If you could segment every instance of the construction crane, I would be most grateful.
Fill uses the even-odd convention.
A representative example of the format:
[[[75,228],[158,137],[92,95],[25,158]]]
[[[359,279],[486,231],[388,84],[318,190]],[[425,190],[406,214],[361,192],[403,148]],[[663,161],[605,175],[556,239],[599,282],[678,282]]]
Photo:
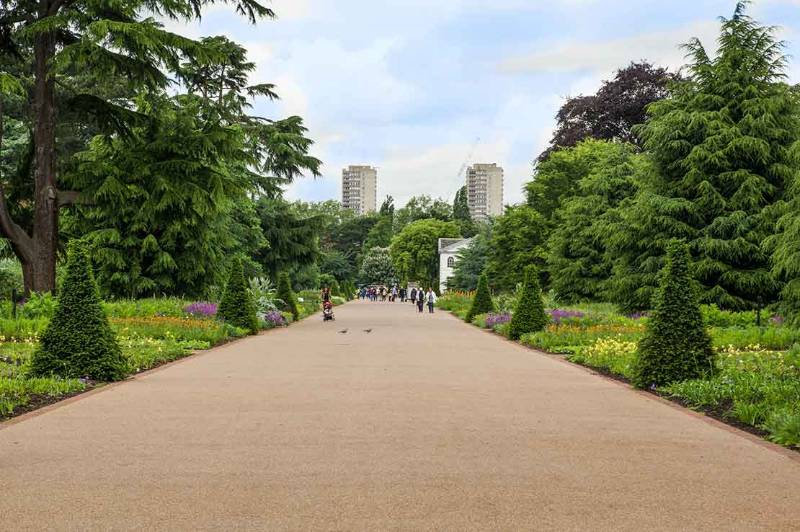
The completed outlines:
[[[459,171],[457,176],[457,180],[462,180],[464,173],[472,158],[480,142],[480,137],[477,137],[472,145],[470,150],[466,158]]]

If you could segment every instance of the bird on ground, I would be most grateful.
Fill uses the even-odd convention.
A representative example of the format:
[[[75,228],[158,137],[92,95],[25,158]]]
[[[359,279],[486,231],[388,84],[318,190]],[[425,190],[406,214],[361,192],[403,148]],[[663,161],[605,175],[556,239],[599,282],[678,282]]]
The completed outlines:
[[[342,334],[346,334],[348,331],[348,329],[343,329],[345,330],[340,330],[339,333]]]
[[[371,333],[372,331],[371,327],[370,329],[366,329],[362,331],[366,333]]]

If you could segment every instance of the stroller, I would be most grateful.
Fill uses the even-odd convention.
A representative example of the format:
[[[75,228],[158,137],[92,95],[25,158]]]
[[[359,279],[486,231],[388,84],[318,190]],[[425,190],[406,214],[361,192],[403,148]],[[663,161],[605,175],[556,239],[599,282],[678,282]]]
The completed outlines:
[[[333,311],[333,305],[331,301],[324,301],[323,304],[323,322],[330,321],[334,321],[335,319]]]

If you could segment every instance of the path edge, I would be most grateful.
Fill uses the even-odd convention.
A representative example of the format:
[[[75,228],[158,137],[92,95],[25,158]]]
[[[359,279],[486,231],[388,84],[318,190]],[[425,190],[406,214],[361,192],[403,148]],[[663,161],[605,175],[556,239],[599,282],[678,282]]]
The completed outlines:
[[[666,398],[650,392],[636,388],[629,383],[602,373],[590,367],[574,363],[562,356],[545,352],[512,340],[491,330],[478,327],[466,322],[451,312],[445,311],[448,316],[466,326],[499,339],[520,350],[538,355],[564,365],[578,369],[591,375],[595,376],[647,399],[655,401],[715,427],[721,429],[745,439],[757,445],[782,455],[800,464],[800,452],[785,447],[707,415],[702,412],[696,411]]]

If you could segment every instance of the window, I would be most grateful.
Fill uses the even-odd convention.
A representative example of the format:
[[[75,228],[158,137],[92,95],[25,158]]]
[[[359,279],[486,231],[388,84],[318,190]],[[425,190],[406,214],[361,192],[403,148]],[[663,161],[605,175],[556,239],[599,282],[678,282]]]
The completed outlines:
[[[455,266],[455,258],[451,256],[452,257],[448,257],[447,261],[447,265],[450,269],[451,268]]]

